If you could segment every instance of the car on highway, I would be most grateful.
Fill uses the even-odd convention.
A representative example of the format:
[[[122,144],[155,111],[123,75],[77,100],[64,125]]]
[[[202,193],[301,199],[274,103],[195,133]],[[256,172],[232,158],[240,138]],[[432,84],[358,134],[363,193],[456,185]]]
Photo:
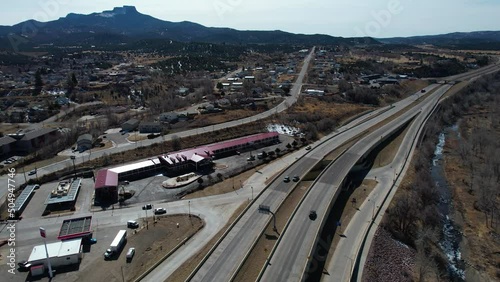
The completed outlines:
[[[39,184],[35,184],[34,186],[34,190],[36,190],[40,188],[40,185]]]
[[[285,176],[283,181],[286,183],[290,182],[290,177],[289,176]]]
[[[304,149],[309,150],[311,149],[311,146],[309,145]]]
[[[425,93],[426,91],[427,90],[423,89],[422,88],[421,93]]]
[[[154,210],[154,214],[156,215],[165,214],[167,212],[166,209],[162,208],[157,208]]]
[[[317,218],[317,214],[315,210],[311,210],[309,214],[309,218],[312,220],[315,220]]]
[[[254,161],[255,160],[255,156],[251,156],[247,158],[247,161]]]
[[[295,182],[298,182],[300,180],[299,176],[294,176],[292,180]]]
[[[147,204],[143,206],[142,209],[143,210],[148,210],[152,209],[152,204]]]
[[[32,176],[30,175],[35,175],[37,172],[37,170],[35,169],[33,170],[32,170],[27,174],[29,175]]]

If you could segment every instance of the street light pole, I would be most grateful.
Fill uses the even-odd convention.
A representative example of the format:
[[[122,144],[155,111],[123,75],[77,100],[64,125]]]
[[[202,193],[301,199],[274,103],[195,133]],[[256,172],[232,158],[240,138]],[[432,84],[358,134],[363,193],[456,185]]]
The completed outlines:
[[[190,201],[188,201],[188,213],[189,217],[191,217],[190,210]]]
[[[251,186],[252,196],[252,202],[254,198],[253,193],[253,186]]]

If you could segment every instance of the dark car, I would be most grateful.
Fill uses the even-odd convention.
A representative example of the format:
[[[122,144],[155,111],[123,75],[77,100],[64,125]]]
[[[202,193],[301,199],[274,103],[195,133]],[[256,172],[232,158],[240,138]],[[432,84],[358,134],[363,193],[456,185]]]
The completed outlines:
[[[154,210],[154,214],[158,215],[161,214],[165,214],[167,212],[166,209],[162,208],[157,208]]]
[[[427,90],[423,89],[422,88],[421,93],[425,93],[426,91]]]
[[[142,209],[144,210],[148,210],[152,209],[152,205],[151,204],[147,204],[143,206]]]
[[[286,183],[290,182],[290,177],[289,176],[285,176],[283,181]]]
[[[31,265],[31,264],[27,262],[29,261],[23,260],[22,260],[18,262],[18,266],[20,271],[28,271],[30,269]]]
[[[311,209],[309,216],[309,217],[311,220],[315,220],[317,218],[317,214],[316,211],[312,210]]]
[[[300,180],[299,176],[294,176],[293,179],[294,182],[298,182]]]

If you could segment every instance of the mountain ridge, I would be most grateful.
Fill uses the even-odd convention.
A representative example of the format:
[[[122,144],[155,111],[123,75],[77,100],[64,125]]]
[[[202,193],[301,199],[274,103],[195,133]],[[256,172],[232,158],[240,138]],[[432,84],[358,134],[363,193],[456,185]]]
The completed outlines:
[[[320,34],[296,34],[283,31],[239,30],[223,27],[207,27],[197,23],[187,21],[177,22],[164,21],[141,13],[133,6],[124,6],[100,12],[96,12],[87,15],[71,13],[56,20],[41,23],[33,20],[25,21],[12,26],[0,26],[0,37],[5,37],[17,35],[27,39],[34,45],[65,41],[69,44],[81,44],[90,42],[93,35],[97,33],[120,35],[132,39],[154,39],[159,38],[185,42],[196,42],[242,44],[329,44],[346,45],[369,44],[379,44],[379,42],[370,37],[358,38],[346,38]]]

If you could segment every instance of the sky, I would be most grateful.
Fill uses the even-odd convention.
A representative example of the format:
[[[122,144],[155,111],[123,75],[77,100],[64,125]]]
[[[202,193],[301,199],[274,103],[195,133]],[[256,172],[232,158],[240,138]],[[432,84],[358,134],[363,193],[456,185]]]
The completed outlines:
[[[63,17],[70,13],[89,14],[127,5],[135,6],[139,12],[164,20],[176,22],[189,21],[212,27],[228,27],[243,30],[281,30],[295,33],[314,34],[325,34],[344,37],[369,36],[378,38],[391,37],[440,34],[461,31],[500,30],[500,1],[496,0],[314,0],[180,0],[106,0],[87,0],[83,1],[67,0],[17,0],[15,1],[5,1],[0,12],[0,25],[12,25],[30,19],[34,19],[45,22]]]

